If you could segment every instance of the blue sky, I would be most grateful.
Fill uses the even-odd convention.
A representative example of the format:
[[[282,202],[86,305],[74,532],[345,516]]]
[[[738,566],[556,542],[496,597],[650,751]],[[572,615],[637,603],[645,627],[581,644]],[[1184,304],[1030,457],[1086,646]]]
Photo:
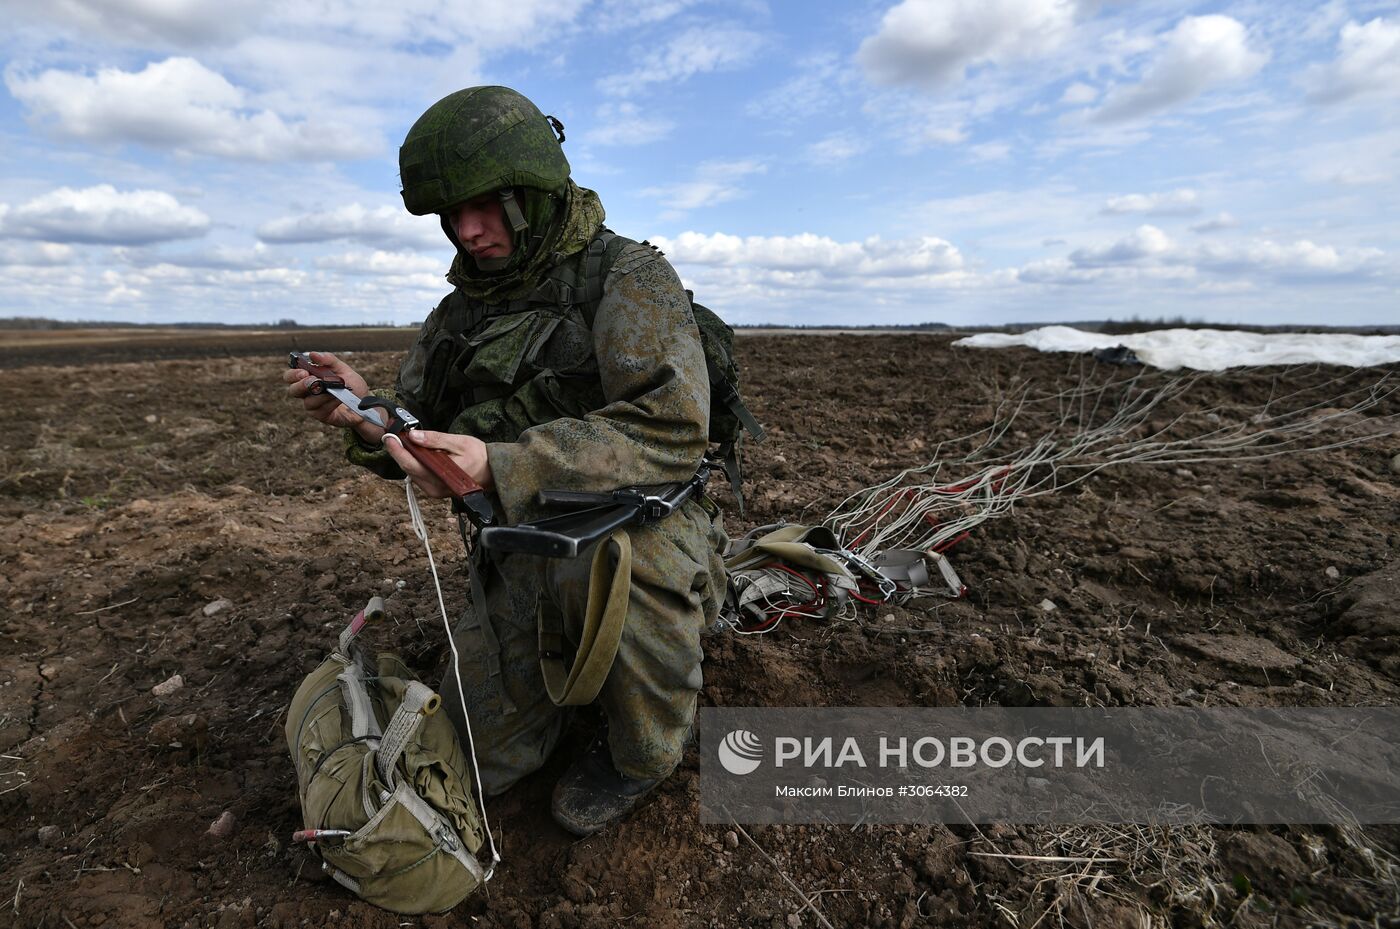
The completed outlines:
[[[564,122],[575,180],[600,192],[614,230],[661,244],[697,297],[734,323],[990,323],[1163,316],[1254,323],[1400,323],[1400,2],[1114,2],[1099,0],[912,0],[857,3],[529,0],[271,3],[266,0],[9,0],[0,102],[0,315],[152,321],[407,323],[422,319],[442,295],[450,250],[433,219],[406,215],[398,198],[396,149],[410,123],[433,101],[460,87],[491,82],[516,87]]]

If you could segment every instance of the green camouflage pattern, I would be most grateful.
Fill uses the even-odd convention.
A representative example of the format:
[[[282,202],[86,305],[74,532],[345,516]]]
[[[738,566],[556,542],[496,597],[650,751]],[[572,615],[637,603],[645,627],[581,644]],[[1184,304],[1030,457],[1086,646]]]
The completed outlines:
[[[506,87],[482,86],[456,91],[431,106],[411,127],[399,152],[400,176],[405,207],[416,216],[440,212],[483,193],[509,187],[528,187],[561,194],[571,169],[555,132],[539,109],[523,95]]]
[[[664,522],[628,530],[632,544],[632,578],[626,622],[614,663],[597,701],[607,718],[610,754],[621,773],[638,778],[664,777],[681,760],[703,679],[701,635],[717,614],[724,596],[723,564],[719,552],[727,541],[715,510],[691,501]],[[542,608],[561,615],[567,637],[576,644],[586,606],[591,549],[574,559],[560,560],[513,554],[489,562],[484,578],[492,636],[485,633],[470,604],[453,633],[461,656],[462,691],[477,741],[482,790],[488,796],[497,795],[543,765],[555,748],[571,710],[555,706],[548,696],[539,664],[537,614]],[[449,672],[441,687],[445,709],[461,727],[459,693]],[[495,638],[500,674],[490,673],[490,639]]]
[[[568,180],[557,215],[551,205],[546,219],[539,219],[540,209],[535,206],[541,201],[559,199],[526,189],[526,214],[533,230],[542,230],[537,241],[533,238],[519,250],[523,260],[512,262],[505,273],[490,273],[477,270],[475,263],[459,246],[444,220],[444,230],[458,251],[448,274],[448,280],[463,296],[487,303],[520,299],[531,293],[543,278],[564,259],[584,249],[602,227],[605,215],[597,194]]]
[[[475,435],[486,441],[499,507],[510,524],[546,515],[535,501],[540,489],[594,491],[683,481],[692,476],[708,445],[710,388],[705,357],[688,297],[670,263],[649,247],[625,240],[606,280],[590,328],[576,305],[561,302],[569,281],[579,281],[577,253],[537,280],[532,298],[518,309],[485,306],[459,288],[431,314],[400,368],[395,396],[430,428]],[[633,572],[628,614],[617,657],[599,699],[608,721],[614,762],[625,775],[650,778],[667,774],[680,760],[702,680],[700,634],[715,619],[724,595],[724,529],[713,503],[693,501],[662,523],[631,529]],[[497,793],[540,766],[558,741],[565,713],[549,701],[538,665],[537,624],[541,608],[561,611],[566,633],[576,637],[584,614],[589,555],[563,562],[522,555],[492,556],[482,567],[488,615],[480,618],[470,606],[453,631],[462,655],[463,692],[472,720],[485,792]],[[347,455],[385,477],[402,476],[387,454],[351,442]],[[458,713],[456,687],[449,673],[442,689],[449,712]]]

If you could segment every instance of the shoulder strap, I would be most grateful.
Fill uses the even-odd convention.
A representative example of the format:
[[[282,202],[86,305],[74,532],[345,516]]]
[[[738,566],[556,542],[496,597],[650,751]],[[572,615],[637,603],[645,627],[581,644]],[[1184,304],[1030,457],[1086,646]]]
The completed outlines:
[[[584,255],[583,264],[582,294],[585,305],[594,307],[601,298],[606,275],[611,266],[611,261],[607,262],[608,267],[604,268],[605,257],[615,257],[615,249],[613,256],[607,256],[608,246],[618,236],[605,227],[589,244]],[[592,312],[586,310],[591,325]]]
[[[602,297],[605,281],[621,251],[634,242],[604,227],[586,248],[582,262],[582,277],[579,287],[582,297],[580,306],[586,325],[592,330],[595,321],[597,309]]]

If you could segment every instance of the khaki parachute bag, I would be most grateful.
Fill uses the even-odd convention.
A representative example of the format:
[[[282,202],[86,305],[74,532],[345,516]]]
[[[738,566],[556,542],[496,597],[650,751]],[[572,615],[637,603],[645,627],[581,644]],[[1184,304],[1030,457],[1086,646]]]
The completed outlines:
[[[446,713],[437,713],[441,698],[415,678],[399,658],[385,652],[372,664],[354,640],[366,624],[384,615],[383,602],[376,596],[340,635],[337,650],[303,681],[290,703],[285,732],[297,773],[304,828],[292,838],[312,843],[327,873],[368,903],[402,914],[448,911],[483,884],[487,878],[476,854],[485,840],[470,771],[454,726]]]

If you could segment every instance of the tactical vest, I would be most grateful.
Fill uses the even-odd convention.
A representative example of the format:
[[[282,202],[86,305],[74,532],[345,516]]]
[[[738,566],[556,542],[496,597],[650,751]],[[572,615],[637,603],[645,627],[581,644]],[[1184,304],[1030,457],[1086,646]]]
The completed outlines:
[[[414,391],[421,401],[417,416],[433,428],[473,435],[487,442],[514,442],[525,429],[564,417],[579,418],[606,405],[591,333],[608,274],[624,274],[655,259],[661,252],[647,242],[638,243],[604,229],[586,248],[560,263],[530,295],[503,304],[487,304],[469,299],[458,289],[446,299],[441,326],[426,350],[422,389]],[[741,508],[738,448],[745,430],[758,442],[765,433],[740,399],[732,329],[686,291],[700,335],[711,387],[709,438],[725,466]]]

